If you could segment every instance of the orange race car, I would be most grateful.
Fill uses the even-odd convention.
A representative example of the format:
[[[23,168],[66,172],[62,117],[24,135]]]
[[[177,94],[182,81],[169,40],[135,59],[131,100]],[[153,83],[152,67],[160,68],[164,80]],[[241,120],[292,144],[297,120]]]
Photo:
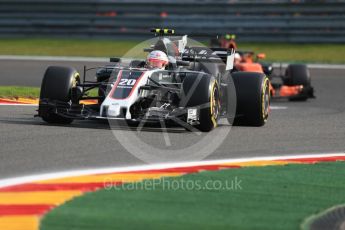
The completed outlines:
[[[273,98],[287,98],[290,100],[295,100],[304,101],[310,98],[314,98],[314,91],[311,85],[311,79],[309,70],[305,64],[289,64],[285,70],[285,74],[283,74],[282,65],[280,65],[279,73],[274,69],[272,64],[258,62],[266,57],[265,53],[256,54],[251,51],[243,51],[237,50],[237,45],[235,41],[235,35],[228,34],[216,39],[211,40],[211,47],[218,47],[236,50],[234,64],[234,71],[253,72],[265,73],[271,79],[270,91]]]

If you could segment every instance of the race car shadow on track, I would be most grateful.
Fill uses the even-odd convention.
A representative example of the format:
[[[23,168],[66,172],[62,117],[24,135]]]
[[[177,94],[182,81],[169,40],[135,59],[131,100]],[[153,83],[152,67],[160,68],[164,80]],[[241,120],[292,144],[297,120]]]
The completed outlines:
[[[91,121],[93,122],[87,121],[76,121],[73,123],[68,125],[52,124],[48,124],[36,118],[33,119],[29,118],[0,118],[0,123],[6,124],[29,125],[41,126],[50,127],[61,127],[73,129],[74,128],[92,129],[109,130],[120,130],[129,131],[152,132],[157,132],[180,133],[186,133],[193,134],[193,132],[187,130],[180,126],[168,124],[167,123],[166,128],[162,128],[160,124],[156,124],[152,123],[143,125],[142,127],[130,126],[124,121],[118,122],[115,124],[109,125],[108,121],[99,120]],[[227,125],[220,124],[217,126],[221,127],[228,128]]]

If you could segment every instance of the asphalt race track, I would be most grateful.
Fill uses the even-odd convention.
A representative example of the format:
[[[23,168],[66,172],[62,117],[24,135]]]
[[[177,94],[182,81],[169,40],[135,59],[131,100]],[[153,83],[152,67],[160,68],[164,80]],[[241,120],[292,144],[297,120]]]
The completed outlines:
[[[0,110],[0,128],[1,132],[0,145],[0,179],[17,176],[66,170],[93,168],[111,166],[129,166],[143,164],[145,163],[129,153],[114,136],[107,123],[103,122],[78,121],[69,126],[59,126],[47,125],[38,118],[34,118],[36,107],[28,106],[13,106],[1,105]],[[230,133],[222,144],[210,155],[205,159],[217,159],[283,155],[295,154],[341,152],[345,152],[345,70],[327,69],[312,69],[312,80],[317,98],[306,102],[289,102],[283,100],[272,102],[273,108],[267,125],[263,127],[232,127]],[[10,61],[0,61],[0,85],[18,85],[39,86],[45,67],[55,63],[49,62]],[[195,140],[195,134],[176,128],[172,128],[168,133],[175,145],[184,146]],[[159,145],[162,140],[162,132],[156,128],[144,127],[140,135],[148,137]],[[136,132],[120,124],[117,129],[127,132]],[[77,65],[78,69],[82,68],[82,64],[68,62],[63,65]],[[223,124],[218,129],[230,129],[229,125]]]
[[[9,86],[13,85],[20,86],[40,86],[43,75],[48,66],[52,66],[56,65],[61,66],[72,66],[77,69],[79,73],[83,73],[83,66],[92,67],[101,66],[108,63],[94,62],[84,62],[78,61],[74,62],[66,61],[35,61],[21,60],[17,61],[13,60],[0,60],[0,85],[5,85]],[[94,80],[90,78],[89,80]]]

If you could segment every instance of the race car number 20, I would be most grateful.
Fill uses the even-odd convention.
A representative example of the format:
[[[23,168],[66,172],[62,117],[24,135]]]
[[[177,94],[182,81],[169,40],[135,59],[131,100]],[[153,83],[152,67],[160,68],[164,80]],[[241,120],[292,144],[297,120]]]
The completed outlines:
[[[124,86],[134,86],[137,80],[135,79],[121,79],[119,83],[119,85]]]

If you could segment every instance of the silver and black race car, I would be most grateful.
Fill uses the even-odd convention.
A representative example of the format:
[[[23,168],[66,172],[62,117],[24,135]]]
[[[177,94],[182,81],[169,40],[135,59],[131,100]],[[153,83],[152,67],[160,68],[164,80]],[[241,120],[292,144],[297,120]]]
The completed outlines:
[[[230,73],[233,67],[234,51],[220,48],[192,47],[187,46],[187,36],[172,36],[174,30],[162,29],[153,29],[158,39],[145,51],[159,50],[165,52],[169,58],[169,65],[165,70],[147,68],[145,61],[136,59],[124,61],[120,58],[111,58],[108,66],[97,67],[95,82],[85,80],[86,72],[91,69],[85,69],[83,78],[73,67],[50,66],[46,71],[42,83],[39,103],[38,116],[48,123],[70,124],[74,119],[94,119],[125,120],[132,124],[140,122],[171,122],[191,130],[196,128],[201,131],[209,132],[216,127],[220,118],[227,118],[230,123],[253,126],[261,126],[266,123],[269,113],[270,96],[269,85],[269,80],[264,74],[244,72]],[[89,99],[97,100],[95,104],[87,105],[80,102]],[[99,95],[91,97],[87,94],[93,89],[97,89]]]

